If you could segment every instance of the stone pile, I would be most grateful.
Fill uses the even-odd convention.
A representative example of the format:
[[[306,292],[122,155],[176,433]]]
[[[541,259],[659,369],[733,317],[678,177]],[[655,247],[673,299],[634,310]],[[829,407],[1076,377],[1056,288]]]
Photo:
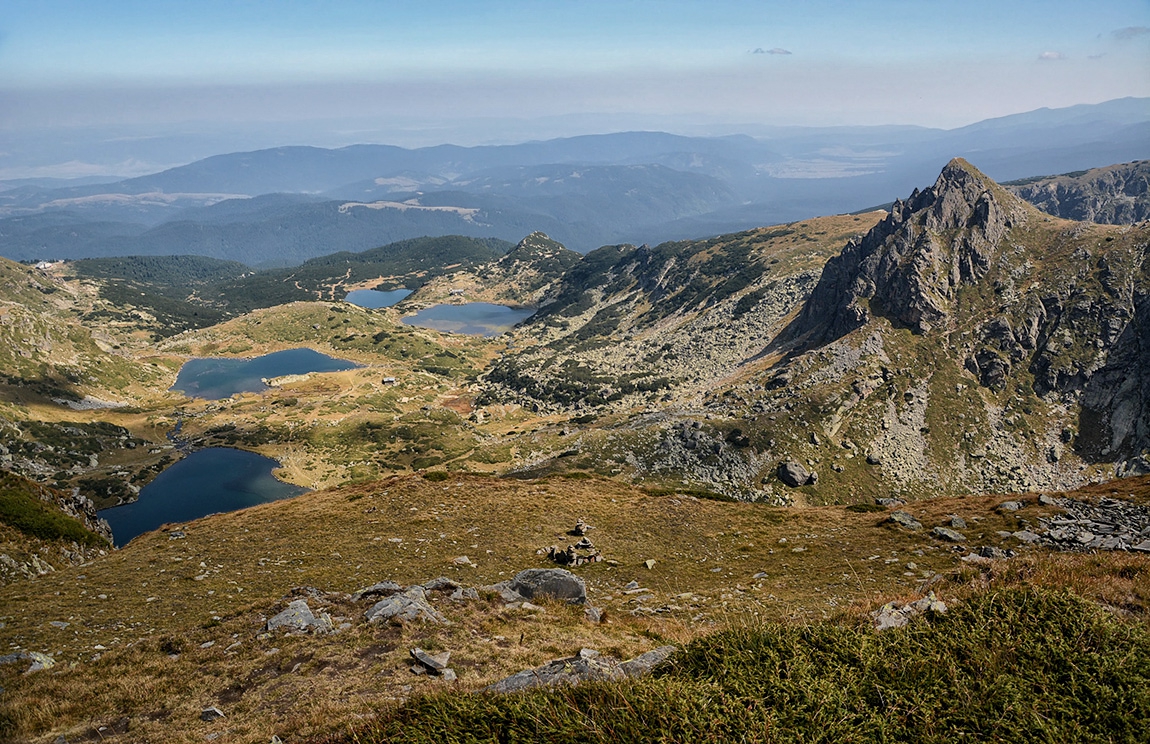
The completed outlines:
[[[1039,519],[1042,528],[1032,533],[1038,537],[1032,541],[1062,550],[1131,550],[1150,553],[1150,508],[1119,499],[1101,498],[1097,504],[1066,498],[1053,498],[1043,496],[1043,503],[1057,505],[1065,514],[1056,517]]]
[[[536,551],[537,555],[545,555],[552,561],[562,566],[577,566],[600,562],[604,559],[601,551],[597,550],[593,542],[587,537],[587,533],[594,528],[579,519],[574,528],[566,533],[571,536],[577,536],[581,538],[578,542],[565,548],[554,545]]]

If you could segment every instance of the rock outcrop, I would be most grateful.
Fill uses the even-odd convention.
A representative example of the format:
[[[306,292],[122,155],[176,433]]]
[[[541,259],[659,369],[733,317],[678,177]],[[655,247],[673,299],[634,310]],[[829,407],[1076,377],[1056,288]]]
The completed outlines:
[[[606,681],[645,676],[657,666],[667,660],[675,650],[675,646],[662,646],[625,662],[621,662],[616,658],[604,655],[593,649],[581,649],[575,657],[554,660],[535,668],[522,671],[489,685],[484,691],[494,693],[506,693],[538,687],[566,685],[575,685],[585,681]]]
[[[1007,188],[1045,212],[1066,219],[1113,224],[1131,224],[1150,219],[1150,159],[1097,168],[1084,171],[1002,184]]]
[[[794,329],[810,346],[828,343],[865,324],[874,313],[922,334],[945,322],[959,288],[977,281],[987,272],[998,253],[1003,236],[1027,213],[1024,204],[963,160],[955,158],[943,170],[933,186],[894,203],[888,216],[868,233],[849,242],[840,255],[829,260]]]

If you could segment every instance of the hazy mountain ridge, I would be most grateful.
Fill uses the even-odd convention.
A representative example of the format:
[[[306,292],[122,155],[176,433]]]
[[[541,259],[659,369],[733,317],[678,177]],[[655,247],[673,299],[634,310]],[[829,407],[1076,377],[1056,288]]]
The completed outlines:
[[[75,219],[35,234],[0,219],[0,252],[19,259],[170,253],[195,253],[259,264],[294,263],[335,250],[357,250],[419,235],[455,233],[515,240],[537,229],[582,252],[610,243],[677,240],[863,208],[885,202],[932,177],[954,155],[972,157],[993,177],[1008,179],[1144,158],[1150,127],[1148,99],[1124,99],[1091,106],[1030,112],[947,131],[890,127],[767,130],[764,137],[685,137],[654,132],[626,132],[502,146],[471,147],[441,146],[411,150],[381,145],[361,145],[334,150],[297,146],[217,156],[156,174],[114,183],[51,190],[28,186],[0,192],[0,212],[10,214],[67,208]],[[343,210],[333,197],[361,202],[409,203],[407,207]],[[228,197],[238,193],[262,198],[243,200]],[[292,198],[265,195],[296,191]]]

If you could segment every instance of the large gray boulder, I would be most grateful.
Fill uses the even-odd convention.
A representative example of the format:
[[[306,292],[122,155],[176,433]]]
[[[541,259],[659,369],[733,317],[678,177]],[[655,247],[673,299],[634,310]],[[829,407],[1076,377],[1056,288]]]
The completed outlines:
[[[510,589],[526,599],[549,598],[561,599],[576,604],[586,603],[586,587],[584,581],[566,569],[527,569],[517,574],[512,581]]]
[[[779,464],[777,473],[780,480],[789,487],[798,487],[814,483],[817,477],[808,472],[804,466],[797,462],[788,460]]]
[[[446,624],[448,620],[427,602],[425,588],[416,584],[401,593],[394,594],[378,602],[366,611],[365,616],[369,623],[380,623],[393,620],[402,623],[419,620],[420,621]]]
[[[922,529],[923,525],[908,512],[900,510],[896,510],[890,514],[887,521],[892,522],[908,529],[917,531]]]
[[[331,618],[324,612],[319,617],[315,616],[304,599],[299,599],[293,601],[282,611],[267,621],[267,630],[272,631],[282,628],[289,630],[319,633],[329,632],[332,628]]]

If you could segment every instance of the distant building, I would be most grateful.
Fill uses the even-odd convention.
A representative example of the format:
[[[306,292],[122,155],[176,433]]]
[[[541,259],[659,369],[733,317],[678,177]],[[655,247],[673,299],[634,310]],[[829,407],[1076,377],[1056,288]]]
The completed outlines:
[[[35,268],[41,270],[46,270],[51,269],[54,265],[54,263],[47,261],[41,261],[35,264]]]
[[[449,295],[454,296],[460,296],[464,295],[464,289],[454,288],[449,290]]]
[[[382,383],[386,385],[392,385],[396,384],[396,377],[383,377]]]

